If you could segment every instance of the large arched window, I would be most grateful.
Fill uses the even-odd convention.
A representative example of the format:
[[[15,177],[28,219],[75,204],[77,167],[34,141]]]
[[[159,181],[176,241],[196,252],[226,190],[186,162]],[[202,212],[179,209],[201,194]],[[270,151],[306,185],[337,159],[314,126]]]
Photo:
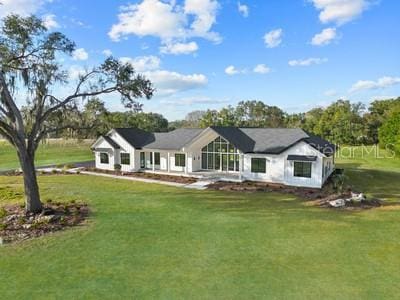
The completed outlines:
[[[207,170],[234,171],[239,171],[239,152],[237,148],[221,137],[217,137],[216,139],[204,147],[202,149],[202,169]]]

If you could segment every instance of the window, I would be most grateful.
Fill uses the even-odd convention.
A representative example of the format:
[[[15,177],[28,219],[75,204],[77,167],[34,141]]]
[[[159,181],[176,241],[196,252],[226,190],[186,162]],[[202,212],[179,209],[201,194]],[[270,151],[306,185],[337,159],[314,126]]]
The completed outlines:
[[[202,160],[201,164],[202,162],[202,169],[207,169],[207,153],[204,153],[203,151],[201,159]]]
[[[154,155],[155,161],[155,165],[160,165],[160,153],[159,152],[155,152]]]
[[[128,153],[120,153],[120,158],[121,164],[126,165],[130,165],[130,154]]]
[[[100,153],[100,163],[103,164],[108,164],[109,162],[109,157],[108,153]]]
[[[303,162],[295,161],[294,164],[294,176],[296,177],[300,177],[311,178],[312,163],[310,162]]]
[[[252,158],[251,161],[251,172],[254,173],[266,173],[266,159],[264,158]]]
[[[145,153],[146,152],[140,152],[140,168],[144,169],[146,164]]]
[[[185,167],[185,154],[175,154],[175,166],[184,167]]]
[[[228,171],[239,171],[239,153],[238,149],[231,144],[226,140],[220,137],[218,137],[207,145],[202,148],[202,157],[201,155],[202,163],[202,169]]]

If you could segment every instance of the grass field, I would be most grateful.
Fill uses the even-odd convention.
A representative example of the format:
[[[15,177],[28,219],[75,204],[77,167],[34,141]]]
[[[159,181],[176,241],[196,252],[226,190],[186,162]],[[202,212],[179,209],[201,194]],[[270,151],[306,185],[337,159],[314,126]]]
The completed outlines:
[[[36,165],[41,166],[64,163],[87,161],[93,159],[93,155],[90,149],[91,141],[62,140],[51,140],[45,144],[41,144],[36,155]],[[0,171],[5,170],[15,169],[19,168],[19,164],[15,150],[10,144],[0,140]]]
[[[237,193],[210,191],[199,191],[80,175],[40,176],[43,200],[82,200],[89,203],[93,211],[88,225],[19,244],[0,247],[0,298],[9,299],[89,299],[118,298],[207,299],[211,298],[234,299],[264,298],[295,299],[396,299],[400,293],[400,240],[400,207],[395,206],[400,194],[400,170],[384,167],[399,163],[397,159],[392,159],[392,163],[379,163],[381,167],[370,171],[375,163],[369,158],[361,165],[362,157],[346,160],[340,158],[339,163],[347,169],[348,181],[369,195],[379,196],[393,202],[393,206],[360,212],[340,212],[308,206],[303,200],[287,195],[271,193]],[[0,177],[0,204],[22,201],[19,195],[22,191],[21,177]]]

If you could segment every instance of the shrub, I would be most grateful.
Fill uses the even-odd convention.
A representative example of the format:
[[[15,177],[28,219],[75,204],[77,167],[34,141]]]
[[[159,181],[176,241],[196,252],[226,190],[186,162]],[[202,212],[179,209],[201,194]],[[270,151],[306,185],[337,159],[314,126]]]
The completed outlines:
[[[121,165],[119,164],[115,164],[114,166],[114,170],[118,172],[122,171],[121,170]]]
[[[67,164],[65,164],[64,167],[66,169],[70,169],[75,168],[75,165],[71,163]]]
[[[345,175],[343,174],[336,173],[332,175],[333,190],[334,189],[336,193],[341,193],[344,191]]]

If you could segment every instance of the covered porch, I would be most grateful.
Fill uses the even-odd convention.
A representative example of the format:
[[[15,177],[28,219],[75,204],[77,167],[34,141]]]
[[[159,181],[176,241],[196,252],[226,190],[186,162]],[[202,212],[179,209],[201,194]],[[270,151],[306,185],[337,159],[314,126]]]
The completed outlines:
[[[207,178],[211,178],[215,177],[241,181],[244,168],[244,154],[232,144],[212,131],[211,131],[195,141],[177,149],[171,146],[169,149],[145,148],[138,150],[137,157],[140,157],[139,161],[140,171],[174,175]]]

